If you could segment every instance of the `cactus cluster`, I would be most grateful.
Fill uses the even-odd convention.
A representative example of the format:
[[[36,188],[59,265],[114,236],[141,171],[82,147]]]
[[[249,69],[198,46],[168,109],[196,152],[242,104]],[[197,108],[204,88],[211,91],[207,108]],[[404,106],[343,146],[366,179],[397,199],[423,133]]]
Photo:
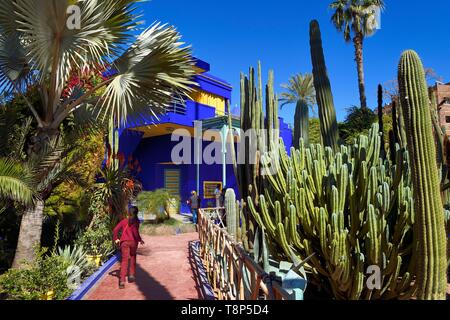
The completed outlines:
[[[415,287],[411,285],[414,263],[414,253],[412,227],[414,219],[410,171],[408,167],[408,153],[403,151],[397,146],[397,161],[393,163],[380,157],[381,138],[378,131],[378,125],[375,123],[368,136],[360,136],[358,144],[348,147],[342,146],[337,153],[330,148],[315,144],[306,149],[302,141],[299,150],[292,149],[290,158],[283,147],[279,148],[279,169],[276,175],[266,177],[265,194],[259,197],[260,210],[253,207],[253,199],[248,198],[248,202],[255,219],[267,235],[270,251],[281,259],[288,259],[296,263],[315,253],[309,264],[309,268],[316,282],[324,285],[333,296],[339,299],[369,299],[401,297],[406,298],[414,295]],[[382,288],[378,290],[370,290],[366,285],[368,267],[373,265],[380,266]]]
[[[262,182],[260,172],[260,155],[267,151],[271,150],[278,144],[279,136],[278,99],[274,92],[274,75],[273,71],[269,71],[268,82],[265,88],[265,117],[263,110],[264,103],[261,65],[259,62],[258,66],[257,79],[255,76],[255,68],[250,68],[248,77],[242,73],[240,82],[241,90],[241,121],[240,125],[241,129],[244,134],[252,131],[256,136],[250,135],[250,139],[255,139],[257,143],[254,153],[249,152],[254,149],[249,144],[255,142],[248,139],[240,142],[245,148],[245,163],[237,163],[234,147],[230,148],[233,161],[234,172],[242,199],[252,198],[257,199],[262,186]],[[255,224],[249,211],[243,202],[240,217],[242,223],[241,230],[241,234],[244,244],[245,250],[250,250],[255,236]],[[229,113],[229,126],[232,127],[231,113]]]
[[[414,51],[409,50],[403,53],[400,61],[398,74],[401,104],[405,120],[408,149],[411,156],[411,164],[413,173],[414,199],[414,205],[416,216],[415,227],[418,245],[417,264],[417,283],[419,299],[445,299],[446,295],[447,282],[445,277],[447,268],[446,249],[446,234],[444,218],[444,211],[442,203],[438,169],[436,163],[436,151],[430,109],[430,104],[424,70],[421,60]]]
[[[319,25],[313,20],[310,27],[312,65],[323,145],[309,145],[304,131],[308,117],[307,112],[296,112],[296,127],[294,139],[299,138],[300,143],[288,155],[282,141],[274,133],[277,126],[276,98],[273,89],[273,72],[269,76],[269,83],[266,89],[266,120],[262,112],[262,88],[260,67],[258,89],[252,68],[249,78],[241,76],[241,129],[269,129],[267,135],[258,135],[258,151],[247,156],[257,158],[256,165],[234,165],[243,201],[244,212],[241,216],[242,225],[237,227],[238,234],[247,235],[247,222],[254,234],[263,234],[263,247],[278,261],[290,260],[296,266],[309,259],[304,268],[311,273],[310,280],[337,299],[438,299],[445,298],[446,276],[446,237],[444,212],[442,199],[450,193],[442,191],[449,188],[446,158],[446,138],[438,127],[437,117],[430,110],[430,103],[422,63],[413,51],[403,53],[399,67],[400,98],[393,103],[393,129],[389,134],[389,154],[385,149],[383,136],[382,99],[382,86],[378,92],[379,122],[374,124],[368,135],[361,135],[352,146],[340,145],[338,129],[331,87],[326,68]],[[367,285],[374,269],[379,271],[379,287]],[[254,249],[259,250],[260,237],[256,236]],[[261,169],[275,174],[260,175]],[[275,163],[277,167],[275,172],[269,169]],[[234,210],[231,195],[230,212]],[[267,253],[262,261],[267,265]]]

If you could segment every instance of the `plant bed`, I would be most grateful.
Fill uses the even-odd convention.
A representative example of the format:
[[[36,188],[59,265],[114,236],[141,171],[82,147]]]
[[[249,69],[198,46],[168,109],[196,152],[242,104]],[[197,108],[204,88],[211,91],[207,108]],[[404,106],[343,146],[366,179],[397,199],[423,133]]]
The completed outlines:
[[[141,229],[140,232],[145,235],[152,236],[175,235],[180,234],[194,232],[196,231],[195,226],[191,224],[186,224],[173,218],[167,220],[162,223],[156,224],[145,222],[141,225]]]

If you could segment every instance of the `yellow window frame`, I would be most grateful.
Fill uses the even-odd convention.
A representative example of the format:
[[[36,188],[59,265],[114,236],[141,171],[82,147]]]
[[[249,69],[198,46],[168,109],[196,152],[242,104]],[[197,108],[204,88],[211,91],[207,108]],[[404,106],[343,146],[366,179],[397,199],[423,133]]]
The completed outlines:
[[[215,197],[214,192],[218,184],[219,186],[220,184],[220,189],[222,192],[223,184],[223,183],[219,181],[204,181],[203,184],[203,198],[206,199],[215,199]]]

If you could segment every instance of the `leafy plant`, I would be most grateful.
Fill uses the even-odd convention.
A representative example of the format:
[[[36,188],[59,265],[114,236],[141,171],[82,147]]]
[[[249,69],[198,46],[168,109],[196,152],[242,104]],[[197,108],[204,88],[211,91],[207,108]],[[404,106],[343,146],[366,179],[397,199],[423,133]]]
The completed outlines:
[[[156,215],[158,223],[162,222],[166,220],[170,219],[169,208],[168,208],[173,199],[178,205],[178,209],[180,202],[180,198],[175,196],[171,196],[165,189],[158,189],[154,191],[144,191],[138,194],[137,199],[136,197],[137,204],[141,212],[144,212],[148,214],[152,214]]]
[[[27,166],[12,159],[6,158],[0,158],[0,198],[8,198],[27,204],[32,204],[34,194],[33,185],[33,178],[32,173]]]
[[[344,140],[345,144],[353,144],[357,138],[358,139],[361,134],[368,135],[373,123],[377,122],[378,118],[376,113],[369,109],[364,109],[353,106],[347,109],[347,116],[344,122],[340,124],[340,137]]]
[[[108,258],[115,250],[112,241],[112,235],[110,222],[110,218],[106,215],[102,215],[97,219],[94,222],[91,226],[87,228],[85,232],[76,240],[76,245],[83,247],[88,255],[102,255],[103,260]]]
[[[313,75],[308,73],[306,74],[298,74],[289,78],[289,84],[283,84],[282,87],[288,91],[283,93],[282,92],[280,101],[283,102],[280,107],[281,108],[287,104],[296,104],[294,131],[294,147],[298,148],[300,139],[302,137],[307,145],[309,142],[309,107],[311,110],[316,103]]]
[[[93,265],[88,262],[86,252],[82,246],[75,245],[73,246],[66,246],[63,248],[59,247],[58,252],[54,255],[58,256],[69,266],[66,271],[68,279],[69,284],[77,284],[78,280],[83,280],[92,270]],[[76,287],[71,287],[71,289],[76,289]]]
[[[71,293],[68,283],[67,268],[69,267],[68,263],[58,256],[47,256],[47,248],[36,250],[36,259],[32,264],[28,264],[22,269],[10,269],[0,277],[0,292],[6,295],[6,298],[12,300],[37,300],[42,299],[42,296],[52,290],[55,294],[55,299],[60,300],[66,299]]]
[[[310,118],[309,121],[309,143],[312,144],[321,144],[321,140],[322,140],[321,136],[320,121],[318,118]]]
[[[192,91],[195,62],[191,55],[191,50],[180,41],[181,36],[174,27],[155,23],[138,35],[142,21],[137,9],[139,1],[94,0],[62,1],[55,0],[29,1],[4,0],[0,8],[0,86],[6,94],[12,92],[24,98],[24,103],[32,114],[35,123],[39,127],[27,144],[30,156],[38,154],[50,144],[64,135],[61,128],[75,111],[91,109],[96,117],[102,120],[110,120],[116,124],[123,124],[130,118],[149,114],[156,115],[163,113],[175,95],[184,96]],[[39,201],[28,209],[25,216],[33,217],[22,219],[15,260],[17,267],[25,260],[33,260],[34,253],[27,242],[40,243],[44,204]],[[58,171],[64,153],[57,152],[47,159],[45,168],[39,170],[38,180],[40,185],[38,197],[45,201],[49,196],[48,191],[54,188],[51,177]],[[84,22],[79,29],[67,26],[67,9],[74,4],[78,6]],[[36,100],[27,99],[27,93],[33,87],[37,93]],[[89,79],[93,86],[86,86],[74,78],[74,73],[80,80]],[[92,78],[90,72],[85,73],[86,68],[95,72],[97,77]],[[99,79],[99,72],[106,78]],[[110,63],[113,67],[105,68]]]

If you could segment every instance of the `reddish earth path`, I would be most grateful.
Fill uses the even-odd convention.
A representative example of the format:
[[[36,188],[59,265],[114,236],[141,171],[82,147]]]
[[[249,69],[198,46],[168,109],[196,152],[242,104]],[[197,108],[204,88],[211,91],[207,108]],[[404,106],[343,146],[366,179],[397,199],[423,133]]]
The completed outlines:
[[[201,292],[195,280],[189,248],[189,242],[198,239],[198,233],[191,233],[175,236],[154,236],[156,237],[142,236],[146,244],[138,249],[136,277],[136,283],[125,283],[125,289],[119,290],[118,285],[119,263],[112,267],[99,282],[85,297],[86,300],[194,300],[201,299]]]

